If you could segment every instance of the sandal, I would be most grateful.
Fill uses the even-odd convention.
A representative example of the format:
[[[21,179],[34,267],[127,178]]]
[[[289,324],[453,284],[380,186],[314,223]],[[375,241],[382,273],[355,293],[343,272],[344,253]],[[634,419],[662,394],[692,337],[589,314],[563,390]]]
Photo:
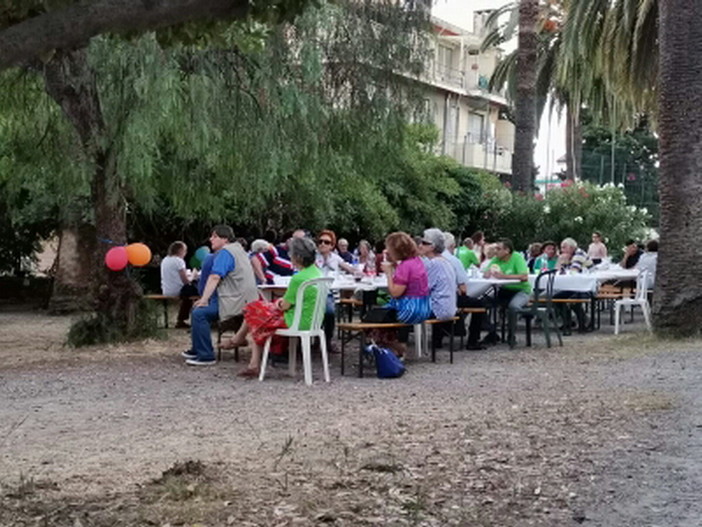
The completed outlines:
[[[234,338],[230,338],[227,342],[222,343],[220,346],[221,349],[226,350],[230,350],[238,348],[244,347],[248,344],[245,342],[242,344],[235,343]]]
[[[237,374],[240,377],[251,378],[255,378],[259,376],[260,372],[261,371],[257,368],[245,368],[247,369],[243,370]]]

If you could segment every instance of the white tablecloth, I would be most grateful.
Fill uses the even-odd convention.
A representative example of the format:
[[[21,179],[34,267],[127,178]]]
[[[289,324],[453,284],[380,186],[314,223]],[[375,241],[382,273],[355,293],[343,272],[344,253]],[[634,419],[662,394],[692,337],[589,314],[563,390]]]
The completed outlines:
[[[489,291],[492,287],[499,287],[506,284],[514,284],[519,283],[519,280],[509,279],[485,278],[469,277],[467,284],[467,295],[474,298],[479,298]]]
[[[596,293],[599,285],[605,282],[615,280],[635,280],[639,272],[637,269],[620,269],[596,270],[596,271],[571,274],[556,275],[554,282],[554,292],[565,291],[570,291],[588,293]],[[537,275],[529,275],[529,283],[534,286]],[[547,281],[543,280],[541,286],[545,287]]]
[[[347,276],[336,277],[331,286],[332,291],[369,291],[381,288],[387,288],[387,278],[383,275],[374,277],[363,277],[360,281],[356,281],[353,277]],[[271,300],[274,292],[282,292],[286,290],[289,284],[291,277],[282,277],[276,276],[274,285],[265,284],[257,286],[266,299]]]

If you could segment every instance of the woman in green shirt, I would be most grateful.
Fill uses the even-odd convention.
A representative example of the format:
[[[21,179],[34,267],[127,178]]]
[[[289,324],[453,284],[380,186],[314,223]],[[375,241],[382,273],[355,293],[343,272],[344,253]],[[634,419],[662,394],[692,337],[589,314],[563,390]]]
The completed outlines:
[[[291,279],[284,297],[271,302],[263,300],[258,300],[247,305],[244,309],[244,316],[248,331],[247,337],[251,350],[251,357],[247,368],[238,374],[243,377],[258,377],[260,370],[262,348],[268,338],[279,328],[289,327],[293,323],[298,290],[303,283],[313,279],[322,277],[322,271],[315,265],[316,247],[313,241],[308,238],[293,238],[290,243],[289,252],[293,265],[298,271]],[[315,286],[305,290],[301,308],[302,310],[299,329],[304,330],[309,329],[312,321],[317,292]]]

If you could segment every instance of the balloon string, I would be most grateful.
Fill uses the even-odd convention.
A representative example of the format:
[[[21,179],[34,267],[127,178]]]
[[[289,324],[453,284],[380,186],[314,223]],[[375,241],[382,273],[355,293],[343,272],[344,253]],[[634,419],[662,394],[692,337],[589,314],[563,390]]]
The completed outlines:
[[[105,243],[106,243],[119,246],[124,246],[124,244],[119,243],[109,239],[98,237],[97,236],[98,241]]]

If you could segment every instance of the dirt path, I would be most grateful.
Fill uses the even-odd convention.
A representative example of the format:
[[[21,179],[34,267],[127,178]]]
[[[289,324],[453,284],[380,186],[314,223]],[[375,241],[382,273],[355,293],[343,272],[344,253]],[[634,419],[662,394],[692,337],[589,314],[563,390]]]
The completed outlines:
[[[570,337],[565,348],[552,350],[542,348],[458,353],[453,367],[442,354],[439,364],[416,362],[400,380],[340,378],[334,362],[331,384],[309,388],[276,372],[263,383],[239,380],[231,357],[215,368],[186,369],[176,354],[187,346],[187,334],[172,332],[168,339],[106,349],[69,350],[60,345],[69,320],[29,313],[0,313],[0,502],[0,525],[323,525],[553,525],[672,526],[699,525],[702,512],[698,490],[702,483],[702,356],[698,340],[664,344],[637,333],[615,338],[606,326],[598,336]]]

